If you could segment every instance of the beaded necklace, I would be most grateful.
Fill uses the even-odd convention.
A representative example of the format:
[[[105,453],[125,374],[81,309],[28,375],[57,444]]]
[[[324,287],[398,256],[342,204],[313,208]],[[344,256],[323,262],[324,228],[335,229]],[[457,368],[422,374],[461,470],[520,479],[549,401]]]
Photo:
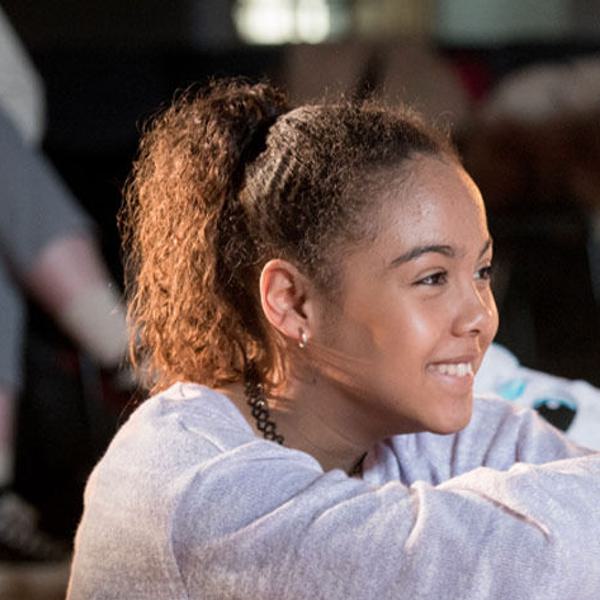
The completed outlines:
[[[277,432],[276,426],[275,422],[271,419],[263,384],[258,381],[255,367],[252,363],[246,370],[245,377],[245,394],[246,400],[250,407],[252,414],[256,421],[257,427],[263,434],[264,438],[277,443],[283,446],[284,441],[284,437]]]
[[[263,384],[259,382],[255,366],[252,362],[246,369],[244,386],[246,401],[251,408],[251,412],[256,421],[257,427],[263,434],[264,438],[282,445],[284,444],[284,437],[278,433],[276,424],[271,418]],[[362,471],[363,463],[367,453],[364,453],[348,473],[350,477],[361,475]]]

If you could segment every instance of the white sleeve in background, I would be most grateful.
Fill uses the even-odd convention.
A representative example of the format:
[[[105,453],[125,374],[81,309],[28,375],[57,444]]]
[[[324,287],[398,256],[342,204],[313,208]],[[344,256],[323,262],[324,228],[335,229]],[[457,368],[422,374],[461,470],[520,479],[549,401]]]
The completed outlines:
[[[505,348],[495,343],[489,349],[475,379],[475,392],[479,394],[493,393],[520,406],[545,410],[570,412],[572,420],[565,433],[575,443],[600,451],[600,390],[586,382],[581,380],[570,380],[527,368],[521,365],[516,357]]]

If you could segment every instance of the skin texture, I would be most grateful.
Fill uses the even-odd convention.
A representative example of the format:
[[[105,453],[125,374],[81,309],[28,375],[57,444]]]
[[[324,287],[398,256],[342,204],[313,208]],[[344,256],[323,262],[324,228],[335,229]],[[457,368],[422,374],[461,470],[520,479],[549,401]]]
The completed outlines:
[[[342,290],[334,300],[319,293],[303,275],[287,262],[275,259],[265,266],[261,279],[261,294],[264,313],[275,329],[290,341],[291,378],[271,398],[272,414],[287,446],[310,452],[326,470],[337,466],[349,471],[360,456],[377,441],[389,435],[419,431],[450,433],[464,428],[471,418],[473,376],[497,330],[498,316],[489,281],[492,249],[483,203],[477,187],[463,169],[453,161],[429,157],[416,158],[392,178],[385,196],[367,216],[378,220],[377,237],[347,251],[343,264]],[[459,377],[439,372],[439,363],[470,363],[473,372]],[[296,345],[303,331],[309,342],[302,350]]]

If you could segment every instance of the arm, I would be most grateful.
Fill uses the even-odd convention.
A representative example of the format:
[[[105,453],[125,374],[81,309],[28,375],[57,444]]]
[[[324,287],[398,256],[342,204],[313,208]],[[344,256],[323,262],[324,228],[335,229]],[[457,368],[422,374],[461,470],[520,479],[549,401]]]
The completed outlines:
[[[600,454],[541,465],[516,465],[504,473],[483,467],[437,486],[418,481],[408,488],[396,481],[377,488],[334,471],[318,475],[318,468],[301,459],[289,460],[289,451],[281,450],[280,461],[274,455],[267,463],[260,459],[260,443],[242,460],[227,460],[227,469],[220,469],[218,461],[189,489],[176,521],[174,539],[186,540],[177,558],[191,597],[334,598],[467,598],[471,600],[507,598],[593,600],[600,592]],[[199,501],[205,510],[193,510]]]

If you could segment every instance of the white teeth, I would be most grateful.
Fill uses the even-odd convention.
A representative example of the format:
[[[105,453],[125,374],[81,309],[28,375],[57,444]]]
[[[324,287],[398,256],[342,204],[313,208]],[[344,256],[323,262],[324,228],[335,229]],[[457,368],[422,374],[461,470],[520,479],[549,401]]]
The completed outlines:
[[[471,363],[439,363],[441,364],[432,365],[434,369],[443,374],[454,376],[462,377],[473,374],[473,369]]]

